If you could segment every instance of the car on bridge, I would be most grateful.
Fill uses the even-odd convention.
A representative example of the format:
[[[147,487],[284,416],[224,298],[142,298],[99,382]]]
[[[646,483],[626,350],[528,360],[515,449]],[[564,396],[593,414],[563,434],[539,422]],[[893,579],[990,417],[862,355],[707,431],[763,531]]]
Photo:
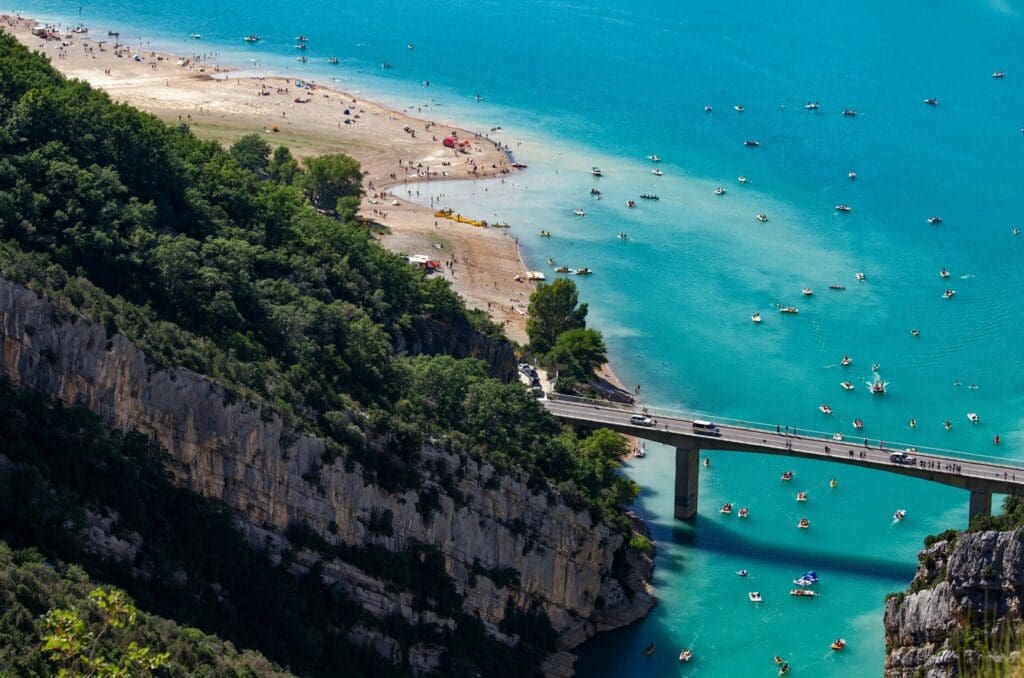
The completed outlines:
[[[917,458],[905,451],[901,452],[894,452],[890,454],[889,459],[893,463],[908,465],[915,465],[917,461]]]
[[[630,423],[634,425],[647,426],[654,426],[655,422],[651,417],[645,415],[639,414],[635,414],[630,417]]]

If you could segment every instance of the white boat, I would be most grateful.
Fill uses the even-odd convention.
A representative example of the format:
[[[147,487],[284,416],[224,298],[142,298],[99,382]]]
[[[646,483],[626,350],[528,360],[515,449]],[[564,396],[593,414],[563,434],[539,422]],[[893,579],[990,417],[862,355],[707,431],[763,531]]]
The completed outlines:
[[[847,117],[855,117],[859,114],[858,113],[855,109],[850,109],[848,108],[843,110],[843,115]]]
[[[656,155],[657,154],[653,154],[647,157],[652,162],[660,162],[660,156]]]
[[[659,177],[663,175],[663,172],[659,169],[656,168],[651,170],[651,173],[656,176],[660,176]]]
[[[578,208],[574,210],[574,214],[579,217],[583,217],[585,216],[585,212],[582,208]]]
[[[946,289],[943,293],[942,297],[947,300],[952,298],[956,295],[956,291],[952,289]]]
[[[329,63],[333,65],[337,65],[339,62],[338,58],[334,57],[330,57],[327,59],[328,63]]]
[[[878,395],[882,395],[886,393],[887,382],[883,381],[877,373],[874,373],[872,381],[867,385],[872,394]]]
[[[750,601],[755,603],[762,602],[762,598],[761,593],[754,591],[748,593],[748,598]]]
[[[295,38],[297,42],[304,42],[308,41],[308,37],[304,35],[300,35]]]
[[[805,110],[818,110],[820,106],[818,102],[817,101],[813,102],[808,101],[805,105]]]
[[[976,424],[980,422],[980,417],[975,413],[971,412],[966,415],[968,420],[972,423]]]
[[[744,184],[748,182],[748,181],[747,177],[740,175],[737,180],[739,184]]]
[[[861,272],[857,272],[855,276],[858,281],[865,281],[866,279],[866,275]]]
[[[852,364],[852,359],[847,355],[843,355],[845,356],[841,359],[840,364],[844,367],[846,367]]]
[[[726,189],[720,186],[719,186],[714,189],[714,193],[716,196],[720,196],[726,193]]]
[[[738,516],[739,518],[744,519],[748,518],[749,514],[749,509],[745,507],[743,507],[739,509]]]
[[[804,296],[811,296],[814,294],[813,289],[808,287],[804,287],[801,291]]]
[[[814,597],[818,594],[814,591],[809,589],[793,589],[789,592],[791,596],[800,597]]]
[[[1005,77],[1005,73],[1002,70],[993,72],[992,77],[995,79],[1002,79]]]
[[[737,570],[737,575],[741,577],[745,577],[748,575],[748,571],[746,569],[742,569],[738,571]]]
[[[829,289],[831,290],[838,291],[842,291],[846,289],[845,285],[843,285],[838,283],[834,283],[829,285]]]
[[[826,404],[821,404],[818,408],[823,414],[830,415],[832,414],[832,408]]]
[[[837,432],[833,434],[832,439],[835,441],[842,441],[844,438],[842,433],[841,432]]]
[[[711,105],[707,105],[704,107],[704,111],[707,113],[713,112],[712,111],[713,109]]]
[[[780,307],[780,313],[787,314],[798,314],[799,310],[795,307],[791,306],[784,307]]]
[[[543,272],[537,271],[527,271],[527,279],[533,281],[544,281],[546,278]]]
[[[759,213],[759,214],[755,216],[758,221],[763,223],[768,221],[768,216],[764,213]]]
[[[937,106],[938,102],[939,101],[935,98],[927,98],[923,100],[925,104],[933,106]]]
[[[942,268],[939,273],[940,278],[947,279],[950,277],[950,273],[946,268]]]
[[[591,169],[591,174],[594,176],[599,176],[597,177],[603,176],[602,170],[598,167],[594,165]]]
[[[735,104],[734,109],[736,112],[743,112],[744,110],[744,106],[742,105],[736,105]]]
[[[899,509],[894,512],[893,517],[893,521],[896,522],[902,521],[905,518],[906,512],[904,509]]]
[[[839,385],[845,390],[850,391],[854,391],[855,387],[853,383],[849,381],[844,381]]]
[[[732,504],[729,502],[727,502],[721,507],[720,512],[721,514],[730,515],[732,512]]]
[[[857,173],[854,171],[849,171],[848,174],[849,179],[853,180],[857,179]]]
[[[628,240],[629,239],[629,235],[625,232],[621,232],[617,234],[617,238],[624,240]]]
[[[835,205],[835,209],[840,212],[847,213],[852,211],[852,209],[849,205],[843,204]]]
[[[940,216],[931,216],[927,218],[927,223],[934,225],[941,224],[943,220]]]
[[[805,518],[800,518],[797,525],[798,529],[809,529],[810,525],[810,521]]]
[[[688,663],[693,657],[693,653],[691,649],[683,649],[679,655],[679,661],[684,663]]]
[[[593,273],[591,269],[584,267],[582,268],[577,268],[572,272],[576,275],[589,275]]]
[[[251,34],[244,37],[244,41],[251,43],[257,42],[261,40],[260,36],[256,34]]]
[[[757,147],[760,145],[758,140],[747,140],[745,142],[744,140],[744,145],[748,147]]]
[[[202,35],[194,32],[190,34],[190,38],[196,40],[200,40],[202,39]]]
[[[757,312],[751,315],[751,321],[755,324],[759,324],[762,322],[762,318],[761,313]]]
[[[863,429],[864,425],[862,420],[858,418],[853,421],[853,425],[855,429],[859,430]]]
[[[794,475],[792,471],[784,471],[780,477],[780,480],[785,481],[791,481]]]
[[[806,502],[807,500],[807,493],[804,491],[802,491],[797,493],[796,497],[796,501],[799,502]]]

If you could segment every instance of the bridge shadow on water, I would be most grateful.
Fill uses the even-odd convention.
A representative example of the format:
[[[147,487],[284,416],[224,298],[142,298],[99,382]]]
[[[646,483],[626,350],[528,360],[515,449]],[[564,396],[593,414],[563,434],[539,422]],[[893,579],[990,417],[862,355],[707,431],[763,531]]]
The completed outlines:
[[[643,520],[651,530],[651,536],[660,547],[655,566],[661,575],[682,574],[687,570],[687,554],[676,549],[669,550],[664,548],[667,543],[698,550],[706,554],[715,554],[778,566],[797,572],[812,569],[822,572],[836,573],[887,580],[902,588],[913,578],[917,562],[864,556],[849,551],[833,553],[821,548],[809,548],[789,543],[779,544],[754,538],[745,533],[730,529],[711,519],[700,515],[692,522],[667,520],[649,508],[659,493],[644,486],[632,508],[635,515]],[[850,543],[847,548],[856,549],[856,544]]]

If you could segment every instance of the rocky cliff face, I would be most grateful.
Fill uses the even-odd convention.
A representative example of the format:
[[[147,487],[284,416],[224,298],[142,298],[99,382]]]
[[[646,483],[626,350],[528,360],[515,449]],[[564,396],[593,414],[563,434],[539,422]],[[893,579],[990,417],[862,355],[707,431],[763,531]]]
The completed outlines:
[[[357,547],[372,545],[398,554],[415,545],[427,545],[443,555],[444,570],[461,598],[463,610],[482,621],[493,637],[504,638],[503,623],[510,614],[542,611],[558,634],[563,651],[580,643],[597,632],[626,624],[643,616],[655,602],[646,590],[651,561],[633,556],[624,565],[615,561],[624,537],[592,522],[589,513],[576,511],[555,494],[532,492],[522,480],[496,474],[493,468],[428,445],[421,453],[419,491],[390,492],[367,482],[351,459],[327,453],[324,440],[290,427],[279,417],[253,402],[241,401],[203,376],[182,368],[159,369],[123,335],[113,334],[37,292],[0,277],[0,355],[3,371],[14,381],[69,403],[83,402],[115,428],[142,432],[155,438],[187,470],[180,480],[197,493],[221,500],[241,517],[243,526],[254,541],[274,549],[286,544],[289,527],[302,525],[328,544]],[[361,606],[379,620],[399,615],[412,624],[450,627],[453,622],[414,606],[415,591],[402,590],[331,552],[303,550],[299,566],[320,562],[325,577],[342,585]],[[355,638],[419,673],[436,665],[439,648],[421,645],[403,655],[397,641],[368,628]],[[546,669],[553,674],[571,673],[571,656],[560,651],[549,657]],[[423,510],[423,493],[431,495],[430,510]]]
[[[886,656],[885,675],[893,678],[916,677],[941,678],[958,675],[963,667],[976,665],[985,658],[998,665],[1003,661],[998,655],[1006,648],[1003,639],[1008,631],[1020,631],[1024,597],[1024,530],[1018,529],[1011,532],[990,531],[960,534],[955,538],[934,543],[919,554],[920,563],[908,593],[890,597],[885,607]],[[987,624],[996,630],[986,636],[982,628]]]

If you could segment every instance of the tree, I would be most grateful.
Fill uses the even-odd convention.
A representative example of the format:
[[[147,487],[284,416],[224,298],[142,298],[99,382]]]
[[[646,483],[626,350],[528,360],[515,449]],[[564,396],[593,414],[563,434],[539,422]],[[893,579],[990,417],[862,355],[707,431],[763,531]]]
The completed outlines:
[[[107,634],[134,627],[137,619],[137,609],[122,591],[96,588],[88,596],[100,623],[99,629],[93,632],[77,609],[53,609],[42,619],[46,631],[42,638],[44,651],[48,653],[51,662],[59,667],[58,676],[99,676],[112,678],[145,675],[165,665],[169,658],[169,653],[154,653],[149,647],[142,647],[132,640],[125,649],[115,649],[102,641],[109,638]]]
[[[578,328],[564,332],[558,336],[554,346],[542,359],[542,363],[558,372],[557,389],[562,392],[571,392],[577,384],[588,382],[597,368],[607,362],[607,350],[600,332],[596,330]]]
[[[357,161],[343,154],[326,154],[320,156],[305,158],[305,172],[299,179],[299,184],[306,196],[316,207],[326,210],[336,210],[340,198],[357,196],[361,194],[362,173]]]
[[[544,354],[551,350],[560,334],[569,330],[586,327],[585,319],[587,314],[587,304],[579,304],[577,289],[573,281],[566,279],[559,279],[549,285],[541,283],[530,297],[529,312],[526,328],[532,350],[538,354]]]
[[[237,140],[230,148],[230,155],[244,168],[253,172],[260,173],[267,171],[271,150],[270,144],[257,134],[253,133],[244,136]]]
[[[297,162],[291,154],[289,149],[284,146],[278,146],[274,151],[267,168],[270,179],[276,183],[288,185],[292,184],[301,172]]]

